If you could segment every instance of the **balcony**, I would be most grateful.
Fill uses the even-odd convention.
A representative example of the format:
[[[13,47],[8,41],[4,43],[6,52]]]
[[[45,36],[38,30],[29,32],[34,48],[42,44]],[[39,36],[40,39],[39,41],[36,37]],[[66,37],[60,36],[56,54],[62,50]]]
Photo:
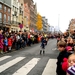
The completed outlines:
[[[7,21],[9,22],[6,22],[6,24],[11,25],[11,21]]]
[[[3,22],[3,24],[6,24],[6,19],[4,19]]]
[[[0,23],[2,23],[2,18],[0,18]]]
[[[16,21],[11,21],[11,24],[20,24]]]
[[[11,21],[8,21],[8,22],[5,20],[2,21],[2,19],[0,19],[0,26],[2,26],[11,25]]]

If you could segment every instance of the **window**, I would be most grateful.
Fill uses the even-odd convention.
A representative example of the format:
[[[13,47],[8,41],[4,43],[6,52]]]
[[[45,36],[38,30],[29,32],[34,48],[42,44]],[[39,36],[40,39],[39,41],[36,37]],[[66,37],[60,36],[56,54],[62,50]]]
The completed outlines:
[[[21,5],[22,6],[23,6],[22,2]]]
[[[2,8],[2,4],[0,4],[0,11]]]
[[[10,16],[8,16],[8,21],[10,21]]]
[[[13,0],[13,4],[16,5],[16,0]]]
[[[6,22],[6,14],[4,14],[4,22]]]
[[[11,19],[9,15],[8,17],[8,22],[9,24]]]
[[[14,12],[14,16],[17,16],[17,12],[15,10]]]
[[[12,20],[14,20],[14,15],[12,15]]]
[[[2,21],[2,13],[0,13],[0,21]]]
[[[23,25],[23,20],[22,23]]]
[[[14,6],[12,6],[12,10],[14,10]]]
[[[2,20],[2,13],[0,13],[0,17]]]
[[[8,8],[8,13],[10,13],[10,8]]]
[[[4,12],[6,12],[6,6],[4,6]]]

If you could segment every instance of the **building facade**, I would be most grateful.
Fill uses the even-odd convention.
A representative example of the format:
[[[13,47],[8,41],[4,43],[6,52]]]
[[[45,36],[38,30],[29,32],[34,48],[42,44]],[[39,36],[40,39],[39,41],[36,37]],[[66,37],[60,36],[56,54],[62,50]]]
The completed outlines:
[[[74,30],[75,32],[75,19],[71,19],[68,30],[70,31],[68,32],[72,34],[75,33]]]
[[[24,17],[24,11],[25,13],[24,8],[24,0],[18,0],[19,2],[19,26],[20,30],[24,31],[25,30],[25,26]]]
[[[5,31],[9,31],[10,30],[11,22],[11,7],[7,4],[2,1],[0,1],[0,28],[1,28]]]
[[[18,31],[19,29],[18,30],[19,26],[19,16],[18,18],[19,14],[19,4],[18,0],[2,0],[0,1],[4,1],[2,2],[10,6],[11,8],[11,17],[10,21],[11,19],[11,24],[10,31]]]
[[[43,28],[43,32],[47,32],[47,27],[48,23],[47,25],[47,19],[44,17],[42,17]]]
[[[36,32],[37,31],[36,24],[37,18],[36,20],[37,16],[36,3],[35,6],[32,0],[30,7],[30,29],[32,32]]]
[[[28,6],[28,3],[24,3],[24,18],[25,30],[28,31],[29,31],[30,21],[30,10]]]
[[[30,20],[29,25],[30,23],[29,28],[30,32],[35,32],[37,30],[36,25],[37,18],[36,20],[37,16],[37,11],[36,4],[34,4],[33,0],[24,0],[24,3],[28,3],[28,5],[30,12]]]
[[[50,32],[50,26],[47,22],[47,32]]]
[[[11,0],[10,5],[11,3],[11,31],[19,31],[20,30],[19,27],[19,4],[18,0]]]

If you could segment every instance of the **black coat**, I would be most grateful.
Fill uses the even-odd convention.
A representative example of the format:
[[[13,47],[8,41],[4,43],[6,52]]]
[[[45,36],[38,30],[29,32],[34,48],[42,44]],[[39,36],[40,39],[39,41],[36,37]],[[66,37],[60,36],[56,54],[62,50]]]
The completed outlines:
[[[68,58],[69,54],[65,49],[64,51],[60,52],[57,58],[57,66],[56,71],[57,75],[66,75],[66,72],[62,70],[62,63],[64,58]]]

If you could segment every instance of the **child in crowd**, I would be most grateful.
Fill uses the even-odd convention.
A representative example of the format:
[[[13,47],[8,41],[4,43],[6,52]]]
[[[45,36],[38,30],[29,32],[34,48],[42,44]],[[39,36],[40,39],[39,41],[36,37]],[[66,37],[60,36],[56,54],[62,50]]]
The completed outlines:
[[[67,63],[68,59],[69,58],[64,58],[62,64],[62,69],[66,72],[68,68],[68,61]],[[72,47],[71,46],[67,46],[66,49],[68,53],[68,55],[71,55],[72,54],[71,50],[72,52]]]
[[[40,53],[41,55],[43,51],[43,55],[45,53],[45,49],[46,43],[46,38],[42,37],[41,42],[41,48]]]
[[[60,41],[57,43],[58,49],[60,52],[57,58],[57,66],[56,71],[57,75],[66,75],[66,73],[62,68],[62,63],[64,58],[68,58],[69,55],[66,49],[66,42],[64,41]]]
[[[8,51],[11,52],[12,44],[12,39],[10,35],[8,37]]]
[[[67,75],[75,75],[75,53],[73,54],[71,54],[68,59],[68,64]]]
[[[8,45],[8,41],[7,37],[4,37],[4,52],[7,52]]]

